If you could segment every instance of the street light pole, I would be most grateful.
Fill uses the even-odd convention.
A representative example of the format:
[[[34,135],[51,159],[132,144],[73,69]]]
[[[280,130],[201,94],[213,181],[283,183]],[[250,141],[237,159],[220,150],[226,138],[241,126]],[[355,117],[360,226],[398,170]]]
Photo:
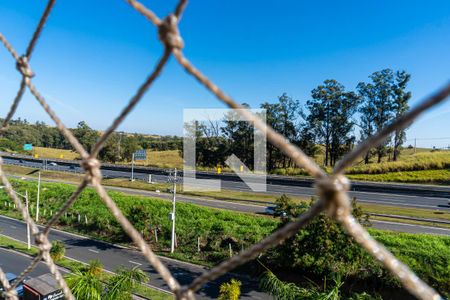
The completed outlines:
[[[132,161],[131,176],[131,181],[134,181],[134,162],[135,156],[133,152],[132,157]]]
[[[119,132],[119,136],[118,149],[118,156],[120,162],[121,160],[121,141],[123,132]]]
[[[38,178],[37,195],[36,212],[36,222],[38,222],[39,218],[39,210],[40,194],[40,190],[41,174],[39,170],[38,174]]]
[[[31,244],[30,229],[29,222],[27,222],[27,248],[30,249],[31,249]],[[28,192],[26,189],[25,193],[26,207],[27,214],[29,215],[29,207],[28,196]]]
[[[173,184],[173,199],[172,204],[173,202],[172,219],[172,229],[171,248],[171,253],[174,253],[175,247],[175,224],[176,216],[175,218],[176,206],[176,194],[177,174],[177,170],[175,167],[174,171]]]

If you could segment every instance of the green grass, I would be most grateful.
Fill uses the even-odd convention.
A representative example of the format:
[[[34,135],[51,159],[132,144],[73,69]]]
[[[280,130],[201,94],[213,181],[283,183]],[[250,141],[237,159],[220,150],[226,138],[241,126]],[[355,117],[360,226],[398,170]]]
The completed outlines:
[[[435,282],[440,288],[440,292],[450,296],[450,237],[433,236],[421,234],[393,233],[373,229],[369,229],[369,231],[375,239],[382,243],[399,259],[406,264],[423,280],[428,283]]]
[[[4,248],[16,251],[27,254],[31,256],[34,256],[38,254],[38,250],[34,245],[29,250],[26,244],[15,240],[8,237],[0,234],[0,248]],[[141,284],[134,291],[135,294],[140,295],[153,300],[170,300],[175,298],[171,294],[162,292],[157,290]],[[84,266],[85,264],[65,257],[61,259],[56,262],[57,265],[71,271],[78,269]],[[102,276],[103,280],[112,275],[107,272],[103,272]]]
[[[275,227],[277,223],[274,219],[265,217],[254,217],[248,214],[208,208],[186,203],[177,203],[177,233],[180,252],[185,256],[185,260],[193,261],[216,262],[227,256],[228,252],[228,243],[222,244],[222,239],[229,239],[237,251],[258,241],[269,234]],[[110,191],[110,195],[125,215],[144,236],[147,241],[157,251],[164,254],[169,248],[170,242],[171,224],[168,215],[172,208],[172,204],[165,200],[144,197],[127,195],[123,193]],[[93,189],[88,188],[80,196],[68,212],[67,216],[63,215],[56,226],[115,243],[129,243],[129,238],[99,198]],[[41,209],[40,216],[43,222],[49,221],[51,211],[55,213],[60,208],[65,200],[69,198],[75,187],[69,185],[53,183],[43,183],[41,190]],[[11,180],[17,192],[22,193],[27,189],[30,195],[31,216],[35,216],[35,182],[26,182],[18,180]],[[9,201],[4,191],[0,191],[0,213],[18,218],[19,214],[10,207],[5,207],[4,201]],[[200,237],[204,246],[209,251],[197,252],[197,237]],[[154,229],[157,229],[159,238],[157,243],[154,234]],[[78,214],[81,214],[81,223],[78,222]],[[84,215],[89,219],[86,225]]]
[[[279,195],[268,194],[253,192],[247,192],[227,190],[223,190],[219,192],[186,191],[186,192],[181,191],[180,193],[184,195],[194,196],[199,197],[204,197],[212,199],[227,201],[244,202],[262,202],[261,205],[265,205],[264,202],[271,203],[275,202],[276,199],[279,198]],[[291,199],[297,202],[306,201],[310,201],[310,197],[291,197]]]
[[[389,182],[411,183],[422,184],[429,184],[450,185],[450,167],[449,169],[431,170],[411,171],[391,172],[380,174],[349,174],[348,176],[350,179],[364,181]]]
[[[31,249],[28,249],[26,243],[23,243],[10,238],[1,234],[1,231],[0,234],[0,247],[3,248],[14,250],[33,256],[37,255],[39,251],[38,250],[35,246],[32,246]]]

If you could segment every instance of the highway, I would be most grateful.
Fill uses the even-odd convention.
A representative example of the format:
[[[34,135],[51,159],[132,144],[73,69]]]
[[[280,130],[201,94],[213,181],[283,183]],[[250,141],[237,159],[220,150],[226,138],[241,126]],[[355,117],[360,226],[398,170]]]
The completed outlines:
[[[225,209],[240,212],[253,213],[263,215],[266,206],[261,203],[256,204],[255,201],[249,200],[247,204],[245,201],[237,202],[203,198],[178,194],[177,199],[178,202],[182,202],[220,209]],[[450,229],[441,228],[423,225],[414,225],[394,222],[371,220],[373,227],[378,229],[395,231],[399,232],[432,234],[445,235],[450,235]],[[142,190],[128,188],[109,186],[105,186],[105,190],[121,192],[126,194],[163,199],[167,201],[172,201],[172,194]],[[74,185],[74,183],[50,179],[45,179],[44,182],[56,182]],[[27,178],[27,180],[37,180],[34,178]]]
[[[18,275],[24,270],[28,267],[32,260],[30,256],[24,254],[20,254],[0,247],[0,266],[4,272],[15,273],[13,274]],[[26,278],[39,276],[50,272],[47,266],[44,262],[40,262],[32,271]]]
[[[349,191],[350,197],[356,197],[358,202],[378,204],[382,204],[401,207],[412,207],[425,209],[442,210],[450,210],[449,199],[433,196],[419,196],[389,193],[386,189],[385,192],[377,192]],[[204,206],[250,213],[263,214],[264,208],[261,203],[256,203],[250,200],[246,203],[215,200],[181,195],[177,196],[178,201],[191,203]],[[377,221],[373,220],[372,223],[374,228],[403,232],[414,233],[421,233],[450,235],[450,230],[421,225],[413,225],[394,222]],[[268,190],[274,194],[284,194],[295,196],[303,196],[310,197],[315,194],[314,188],[295,185],[291,186],[272,184],[268,184]],[[171,194],[158,193],[142,190],[130,189],[110,186],[105,189],[113,190],[135,195],[154,197],[171,200]],[[13,159],[7,158],[3,158],[5,163],[36,168],[43,168],[42,162]],[[222,187],[225,189],[248,191],[248,187],[242,182],[236,181],[222,180]],[[81,173],[82,169],[78,166],[63,165],[58,163],[52,166],[47,163],[46,168],[54,170]],[[113,178],[119,177],[124,178],[129,178],[130,172],[105,169],[107,170],[102,170],[105,176]],[[169,176],[165,175],[157,174],[152,176],[153,182],[167,182]],[[142,180],[146,180],[149,174],[139,173],[135,173],[135,178]],[[45,180],[51,182],[61,182],[56,180]],[[420,186],[420,188],[427,188],[427,186]]]
[[[354,182],[350,192],[350,197],[356,197],[358,201],[367,203],[380,204],[402,207],[410,207],[439,210],[450,210],[449,199],[450,201],[450,187],[444,187],[417,185],[387,184],[360,182]],[[276,176],[268,176],[267,194],[285,194],[293,196],[308,197],[315,195],[315,191],[312,185],[312,181],[305,179],[282,179]],[[221,178],[221,188],[227,190],[250,191],[249,187],[234,176],[226,174],[222,176],[218,175],[200,173],[196,176],[203,179],[208,178]],[[152,173],[152,181],[157,182],[168,182],[168,176],[162,171],[149,168],[136,168],[133,177],[139,180],[147,181],[150,173]],[[131,178],[131,173],[128,167],[106,165],[101,169],[105,178]],[[73,163],[69,163],[57,161],[55,166],[48,162],[45,167],[49,170],[82,173],[83,171],[78,162]],[[38,160],[31,160],[21,159],[7,156],[3,158],[5,163],[35,168],[43,168],[43,162]]]
[[[86,263],[91,260],[98,259],[103,263],[105,269],[109,271],[113,271],[121,266],[132,268],[137,266],[143,269],[150,277],[150,285],[161,289],[168,290],[167,286],[159,275],[149,264],[140,252],[76,235],[52,229],[49,235],[49,240],[60,240],[66,245],[66,256]],[[270,296],[259,291],[258,283],[255,279],[235,274],[230,275],[225,275],[218,279],[205,285],[196,295],[197,299],[216,299],[218,296],[219,287],[222,282],[230,280],[231,276],[238,279],[242,282],[241,290],[242,294],[241,299],[272,299]],[[160,257],[173,275],[183,286],[187,284],[206,270],[203,267],[166,258]],[[26,243],[26,225],[21,221],[2,216],[0,216],[0,222],[1,234],[8,236]]]

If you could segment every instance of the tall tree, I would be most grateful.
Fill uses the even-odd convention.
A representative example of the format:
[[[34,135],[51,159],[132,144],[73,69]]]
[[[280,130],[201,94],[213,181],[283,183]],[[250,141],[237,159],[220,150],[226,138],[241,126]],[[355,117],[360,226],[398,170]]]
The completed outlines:
[[[406,113],[409,108],[409,104],[408,103],[411,97],[411,91],[405,91],[411,76],[404,71],[396,71],[396,82],[393,87],[394,105],[393,109],[396,119]],[[396,161],[400,154],[400,148],[406,140],[406,134],[405,129],[397,129],[394,134],[394,138],[393,145],[394,146],[393,153],[393,160]]]
[[[85,148],[90,152],[91,148],[95,143],[98,138],[98,133],[90,127],[88,125],[85,121],[80,121],[77,126],[77,128],[73,130],[75,136]]]
[[[120,156],[122,160],[132,161],[133,152],[134,153],[136,152],[136,150],[141,149],[135,136],[133,135],[126,135],[124,138],[123,136],[121,142],[122,144]]]
[[[298,117],[300,114],[300,105],[299,101],[292,98],[285,93],[283,93],[278,99],[278,103],[271,103],[265,102],[260,107],[266,111],[266,121],[274,130],[282,134],[288,141],[295,143],[297,142],[299,125],[298,122]],[[276,147],[269,143],[267,145],[267,167],[270,172],[277,167],[281,167],[285,168],[290,166],[292,164],[291,160]]]
[[[224,121],[224,127],[221,128],[222,133],[227,140],[227,153],[226,158],[233,154],[235,154],[248,168],[253,169],[254,159],[254,138],[253,133],[254,131],[253,124],[244,120],[240,121],[236,112],[231,111]],[[244,107],[250,107],[244,103]]]
[[[279,132],[280,128],[278,120],[279,110],[279,103],[272,103],[264,102],[260,107],[265,110],[266,114],[266,120],[267,124],[271,126],[275,131]],[[277,166],[278,159],[280,155],[279,149],[270,143],[267,143],[266,148],[267,146],[267,161],[266,165],[269,172],[273,171]]]
[[[323,85],[320,85],[311,92],[312,99],[307,101],[307,106],[309,113],[307,117],[308,127],[312,129],[318,142],[324,144],[325,148],[324,166],[334,165],[337,160],[353,143],[354,138],[351,134],[353,129],[354,123],[352,118],[357,109],[359,101],[359,97],[355,93],[346,91],[343,85],[334,80],[326,80]]]
[[[404,92],[410,77],[405,71],[399,71],[395,73],[390,69],[385,69],[375,72],[369,76],[371,83],[359,83],[357,87],[359,93],[363,100],[360,110],[362,115],[361,120],[361,138],[367,138],[371,136],[376,132],[379,131],[391,122],[395,117],[404,113],[408,108],[408,101],[411,96],[409,92]],[[394,134],[394,147],[398,151],[394,155],[396,160],[399,149],[405,138],[405,131],[399,131]],[[383,143],[376,147],[377,159],[380,163],[382,158],[387,154],[387,149],[390,139],[386,139]],[[369,161],[367,153],[366,158],[366,164]]]
[[[297,135],[297,131],[296,120],[299,114],[300,104],[298,100],[294,100],[285,93],[278,97],[279,105],[279,115],[281,131],[280,131],[286,139],[293,143]],[[282,157],[282,164],[283,168],[286,168],[288,163],[287,156],[283,154]],[[289,162],[290,165],[290,159]]]

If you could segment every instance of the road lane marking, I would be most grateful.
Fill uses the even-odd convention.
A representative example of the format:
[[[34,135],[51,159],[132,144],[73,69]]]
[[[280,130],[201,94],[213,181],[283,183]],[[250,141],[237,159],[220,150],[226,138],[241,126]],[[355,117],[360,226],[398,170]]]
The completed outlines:
[[[137,265],[139,265],[139,266],[143,264],[129,260],[130,263]]]
[[[17,227],[12,225],[10,225],[11,228],[16,229],[17,229]]]
[[[89,249],[87,250],[97,254],[100,252],[98,251],[93,249]]]

